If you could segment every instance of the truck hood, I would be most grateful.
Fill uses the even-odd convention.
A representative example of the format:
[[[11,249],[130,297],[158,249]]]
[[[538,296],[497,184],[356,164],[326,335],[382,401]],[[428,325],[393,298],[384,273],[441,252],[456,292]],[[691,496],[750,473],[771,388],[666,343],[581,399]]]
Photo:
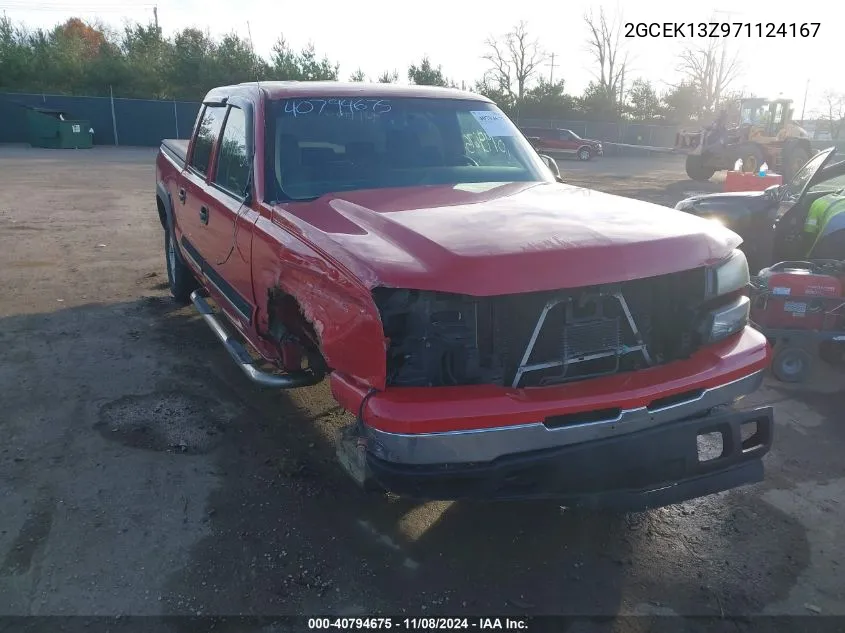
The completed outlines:
[[[312,201],[278,205],[277,221],[294,230],[354,274],[366,287],[384,286],[488,296],[611,283],[681,271],[714,263],[728,255],[742,241],[737,234],[715,223],[665,207],[558,183],[490,183],[357,191],[326,195]]]

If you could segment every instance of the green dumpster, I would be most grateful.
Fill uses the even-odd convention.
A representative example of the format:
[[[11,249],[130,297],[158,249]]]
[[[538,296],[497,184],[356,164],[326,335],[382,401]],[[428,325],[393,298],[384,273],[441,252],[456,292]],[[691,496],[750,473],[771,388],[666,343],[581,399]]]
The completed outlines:
[[[65,112],[43,108],[27,108],[27,120],[30,144],[34,147],[64,149],[92,148],[92,135],[90,121],[69,119]]]

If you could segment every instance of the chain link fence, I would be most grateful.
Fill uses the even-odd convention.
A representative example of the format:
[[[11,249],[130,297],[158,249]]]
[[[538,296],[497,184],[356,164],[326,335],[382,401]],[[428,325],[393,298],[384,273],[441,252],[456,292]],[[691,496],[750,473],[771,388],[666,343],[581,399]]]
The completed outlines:
[[[189,138],[200,107],[200,102],[153,100],[101,97],[7,93],[0,93],[0,143],[26,143],[28,139],[26,116],[26,107],[46,108],[65,112],[68,119],[87,120],[94,130],[94,143],[98,145],[158,146],[163,138]]]
[[[189,138],[201,104],[197,102],[40,94],[0,93],[0,143],[26,143],[28,139],[26,116],[26,107],[46,108],[65,112],[68,118],[87,120],[94,130],[94,144],[157,147],[164,138]],[[637,123],[541,119],[520,119],[517,124],[521,127],[567,128],[582,137],[602,141],[605,155],[615,156],[655,154],[666,151],[674,146],[678,126]],[[836,145],[840,152],[845,151],[845,141],[813,141],[814,148],[818,150]]]
[[[534,119],[520,119],[519,127],[565,128],[584,138],[596,140],[603,142],[604,154],[612,156],[637,155],[663,153],[674,146],[677,132],[682,128],[679,126],[625,122],[610,122]],[[816,152],[836,145],[837,153],[845,152],[845,140],[832,141],[812,140],[811,145]],[[694,123],[687,126],[689,130],[697,129]]]

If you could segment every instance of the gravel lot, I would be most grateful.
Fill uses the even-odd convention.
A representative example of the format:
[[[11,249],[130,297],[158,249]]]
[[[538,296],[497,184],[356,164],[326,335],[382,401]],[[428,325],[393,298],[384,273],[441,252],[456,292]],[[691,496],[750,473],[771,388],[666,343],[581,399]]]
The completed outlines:
[[[358,614],[522,614],[845,615],[843,559],[845,425],[841,417],[843,374],[823,369],[810,389],[770,382],[748,401],[776,406],[777,433],[765,483],[678,506],[620,518],[565,512],[554,504],[416,504],[360,493],[335,464],[331,436],[346,419],[324,385],[280,394],[253,389],[191,308],[175,308],[166,290],[162,235],[154,207],[154,150],[106,149],[67,152],[0,147],[0,433],[0,615]],[[682,163],[672,157],[640,160],[608,158],[587,163],[560,161],[563,175],[574,183],[668,205],[700,187],[685,178]],[[644,621],[626,620],[613,630],[635,631]],[[184,620],[175,620],[160,630],[184,631]]]

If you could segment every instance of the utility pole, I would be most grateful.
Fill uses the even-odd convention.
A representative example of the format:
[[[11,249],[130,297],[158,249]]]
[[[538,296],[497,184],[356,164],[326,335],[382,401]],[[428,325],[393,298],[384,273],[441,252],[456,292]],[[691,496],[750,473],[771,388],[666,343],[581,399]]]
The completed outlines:
[[[159,27],[158,14],[157,10],[157,6],[153,6],[154,23],[157,30]]]
[[[801,116],[801,125],[804,126],[804,120],[805,110],[810,80],[808,79],[806,83]]]
[[[554,78],[555,58],[555,52],[551,53],[550,62],[549,64],[545,64],[546,66],[550,66],[550,76],[549,83],[552,84],[554,83],[553,76]]]

